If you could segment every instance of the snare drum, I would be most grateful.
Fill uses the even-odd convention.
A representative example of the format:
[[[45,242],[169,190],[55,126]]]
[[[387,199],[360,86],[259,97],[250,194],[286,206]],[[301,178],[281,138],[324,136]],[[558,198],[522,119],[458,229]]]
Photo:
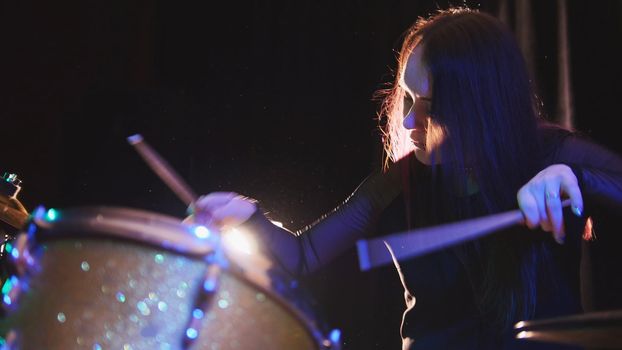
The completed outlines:
[[[12,349],[196,349],[201,350],[252,349],[294,349],[298,350],[339,349],[338,339],[325,338],[326,329],[308,307],[310,302],[302,298],[293,281],[285,275],[261,253],[245,251],[243,245],[227,240],[227,234],[212,232],[202,226],[186,225],[176,218],[135,209],[108,207],[86,207],[59,211],[38,209],[18,240],[20,251],[12,253],[19,274],[9,279],[2,288],[4,304],[12,311],[4,324],[4,329],[14,341]]]

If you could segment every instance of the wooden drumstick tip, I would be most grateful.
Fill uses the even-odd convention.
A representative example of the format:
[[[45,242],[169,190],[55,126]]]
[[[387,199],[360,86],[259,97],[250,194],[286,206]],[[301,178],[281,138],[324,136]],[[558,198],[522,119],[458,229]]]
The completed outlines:
[[[143,137],[139,134],[135,134],[128,137],[127,136],[127,140],[131,145],[135,145],[143,141]]]

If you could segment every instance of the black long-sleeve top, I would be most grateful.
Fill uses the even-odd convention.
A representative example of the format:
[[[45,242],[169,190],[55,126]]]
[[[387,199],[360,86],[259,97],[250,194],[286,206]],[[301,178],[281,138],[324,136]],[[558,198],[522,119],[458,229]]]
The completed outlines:
[[[581,251],[580,246],[585,220],[589,215],[597,222],[602,208],[622,213],[622,158],[608,150],[577,135],[557,130],[544,133],[548,147],[544,166],[561,163],[570,166],[577,177],[584,201],[584,218],[576,218],[567,210],[564,215],[567,238],[564,245],[556,244],[549,234],[516,227],[495,234],[492,238],[464,244],[400,262],[398,269],[405,292],[406,309],[403,316],[401,331],[404,349],[552,349],[555,345],[516,340],[511,329],[497,329],[486,314],[480,293],[485,270],[499,259],[503,259],[504,249],[514,249],[499,243],[514,234],[530,235],[544,257],[536,262],[536,298],[534,319],[582,313],[580,267]],[[397,166],[387,173],[376,172],[369,176],[342,205],[313,224],[294,234],[286,230],[273,225],[259,212],[246,222],[246,226],[264,238],[268,249],[286,269],[298,274],[309,273],[329,262],[354,244],[356,240],[374,235],[378,221],[389,222],[396,228],[406,225],[404,206],[410,199],[403,198],[404,179]],[[418,209],[410,212],[413,227],[427,226],[441,223],[443,216],[433,213],[443,208],[425,207],[418,203],[409,203]],[[416,184],[412,191],[431,189],[420,185],[429,180],[430,168],[417,161],[413,156],[399,162],[409,164],[413,178],[406,180]],[[470,201],[475,208],[480,205],[480,199],[476,193],[459,199]]]

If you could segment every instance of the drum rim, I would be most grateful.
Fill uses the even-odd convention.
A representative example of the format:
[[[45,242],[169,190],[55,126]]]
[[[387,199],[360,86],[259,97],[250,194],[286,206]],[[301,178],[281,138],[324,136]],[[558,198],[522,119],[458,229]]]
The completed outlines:
[[[56,219],[49,219],[42,215],[34,214],[29,222],[34,225],[34,237],[35,245],[42,241],[72,237],[76,237],[78,232],[89,231],[90,235],[80,235],[82,239],[109,237],[157,247],[175,253],[202,258],[214,252],[214,240],[198,238],[191,231],[191,225],[184,224],[181,219],[168,215],[146,210],[126,207],[106,206],[85,206],[57,209],[60,217]],[[150,226],[149,235],[139,229],[148,225]]]

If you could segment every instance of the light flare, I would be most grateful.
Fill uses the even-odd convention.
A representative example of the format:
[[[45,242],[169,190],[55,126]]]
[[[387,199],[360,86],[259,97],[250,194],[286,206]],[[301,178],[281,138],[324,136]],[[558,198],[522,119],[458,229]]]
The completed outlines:
[[[253,236],[250,233],[237,228],[233,228],[227,230],[223,232],[223,241],[224,245],[233,250],[249,255],[254,254],[257,250],[257,243]]]

